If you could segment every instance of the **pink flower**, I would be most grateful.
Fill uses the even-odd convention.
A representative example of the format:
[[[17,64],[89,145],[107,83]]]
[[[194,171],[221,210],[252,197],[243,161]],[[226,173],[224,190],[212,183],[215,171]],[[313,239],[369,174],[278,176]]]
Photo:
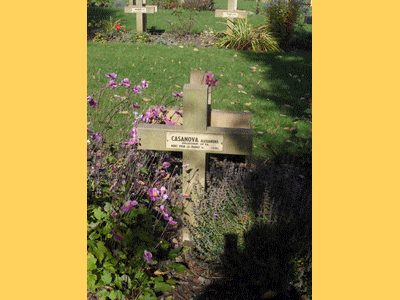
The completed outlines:
[[[217,213],[214,213],[214,218],[217,219],[219,217]]]
[[[91,96],[87,96],[87,101],[89,104],[91,108],[99,107],[98,106],[98,102],[91,98]]]
[[[183,96],[183,92],[179,92],[181,93],[173,93],[171,94],[175,97],[182,98]]]
[[[133,89],[132,89],[135,94],[140,94],[143,92],[141,91],[142,87],[138,85],[136,86],[134,86]]]
[[[115,89],[119,87],[119,86],[114,80],[110,80],[112,81],[109,81],[109,87],[111,87],[111,89]]]
[[[151,199],[152,200],[154,201],[159,199],[159,191],[155,188],[150,188],[148,191],[148,193]]]
[[[136,201],[127,201],[121,209],[123,212],[127,212],[128,211],[138,204],[138,202]]]
[[[168,199],[168,196],[166,188],[163,186],[160,188],[161,195],[164,200]]]
[[[179,244],[174,244],[174,248],[180,247],[179,246]]]
[[[128,87],[132,86],[131,85],[131,83],[128,78],[125,78],[121,81],[121,85]]]
[[[91,136],[93,140],[93,141],[97,142],[101,142],[102,138],[101,134],[97,133]]]
[[[164,219],[168,218],[168,213],[166,209],[165,210],[164,205],[162,205],[157,209],[163,214],[164,218]]]
[[[143,90],[144,89],[148,88],[148,82],[146,80],[142,79],[141,82]]]
[[[112,79],[117,79],[117,74],[115,73],[110,73],[112,74],[108,73],[105,75],[105,76]]]
[[[143,256],[145,260],[149,263],[152,261],[152,253],[147,251],[148,250],[144,250],[144,254]]]
[[[176,225],[177,223],[177,222],[172,220],[174,219],[170,216],[168,219],[168,224],[172,225]]]
[[[162,166],[162,168],[167,169],[170,165],[170,163],[168,162],[164,162]]]

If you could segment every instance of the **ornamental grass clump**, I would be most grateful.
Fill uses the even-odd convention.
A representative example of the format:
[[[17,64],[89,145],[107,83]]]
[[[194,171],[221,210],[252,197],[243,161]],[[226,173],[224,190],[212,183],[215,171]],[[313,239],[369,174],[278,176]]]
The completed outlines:
[[[282,52],[277,41],[269,32],[269,29],[267,25],[263,25],[253,26],[247,22],[247,17],[245,20],[238,19],[234,26],[230,27],[232,32],[224,32],[222,37],[215,43],[215,46],[222,48],[227,48],[239,50],[248,50],[258,52]]]
[[[137,149],[137,131],[136,127],[139,122],[173,124],[166,116],[167,112],[166,108],[159,105],[140,114],[137,110],[141,107],[134,101],[136,95],[142,94],[149,86],[149,82],[142,78],[135,82],[127,78],[120,79],[116,73],[106,73],[108,83],[95,93],[87,97],[88,113],[87,174],[87,288],[89,292],[95,294],[101,299],[126,299],[137,298],[156,299],[161,292],[172,288],[178,281],[154,274],[160,261],[166,261],[165,265],[173,272],[180,272],[186,270],[185,266],[173,260],[189,249],[180,246],[177,238],[182,210],[181,182],[178,172],[179,162],[165,154]],[[129,124],[128,128],[116,126],[118,123]]]

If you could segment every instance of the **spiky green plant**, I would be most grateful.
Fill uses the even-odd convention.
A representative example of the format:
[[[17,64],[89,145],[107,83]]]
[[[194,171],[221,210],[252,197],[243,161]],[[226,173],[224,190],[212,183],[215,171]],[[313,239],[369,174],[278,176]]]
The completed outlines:
[[[264,25],[253,26],[247,22],[247,18],[245,19],[239,19],[234,26],[230,26],[231,32],[223,32],[224,36],[215,43],[216,46],[222,48],[230,48],[238,50],[251,50],[257,52],[282,52],[279,46],[277,41],[274,37],[270,35],[268,26],[263,24]]]

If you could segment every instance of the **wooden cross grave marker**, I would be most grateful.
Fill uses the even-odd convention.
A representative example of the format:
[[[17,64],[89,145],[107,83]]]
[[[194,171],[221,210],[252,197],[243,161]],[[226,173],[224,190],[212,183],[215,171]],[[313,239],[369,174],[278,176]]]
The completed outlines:
[[[241,10],[237,10],[237,0],[228,0],[228,9],[226,10],[216,10],[215,13],[215,17],[220,17],[227,18],[228,20],[228,26],[227,31],[228,33],[232,33],[233,23],[233,19],[236,18],[246,18],[247,16],[247,11]]]
[[[129,5],[124,7],[124,12],[127,13],[136,13],[136,17],[137,31],[139,33],[148,31],[147,30],[147,14],[150,13],[156,13],[157,11],[157,6],[147,6],[146,0],[136,0],[136,5],[132,4],[134,0],[129,0]]]
[[[169,151],[182,151],[182,163],[188,167],[183,169],[183,192],[191,197],[191,202],[188,201],[185,211],[189,215],[185,218],[193,226],[197,225],[194,217],[193,206],[198,204],[205,190],[207,158],[208,153],[243,155],[251,155],[252,151],[253,131],[251,127],[251,112],[243,112],[211,111],[211,88],[205,82],[206,76],[211,72],[192,70],[190,78],[190,84],[185,84],[183,90],[183,126],[140,123],[137,128],[138,140],[138,149]],[[189,231],[185,228],[183,233],[182,242],[190,241]]]

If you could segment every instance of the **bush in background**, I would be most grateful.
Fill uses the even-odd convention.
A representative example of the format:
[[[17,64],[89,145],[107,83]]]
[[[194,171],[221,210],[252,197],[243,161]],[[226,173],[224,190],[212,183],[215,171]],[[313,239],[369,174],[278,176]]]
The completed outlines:
[[[282,41],[284,41],[290,37],[294,30],[294,26],[301,12],[300,8],[304,6],[303,0],[268,0],[264,2],[266,4],[265,11],[268,25],[272,33],[278,38]]]
[[[179,8],[180,4],[180,0],[153,0],[152,3],[152,5],[156,5],[159,9],[166,9],[170,10]]]
[[[182,4],[182,8],[186,10],[205,11],[215,11],[214,2],[214,0],[184,0],[186,1]]]

